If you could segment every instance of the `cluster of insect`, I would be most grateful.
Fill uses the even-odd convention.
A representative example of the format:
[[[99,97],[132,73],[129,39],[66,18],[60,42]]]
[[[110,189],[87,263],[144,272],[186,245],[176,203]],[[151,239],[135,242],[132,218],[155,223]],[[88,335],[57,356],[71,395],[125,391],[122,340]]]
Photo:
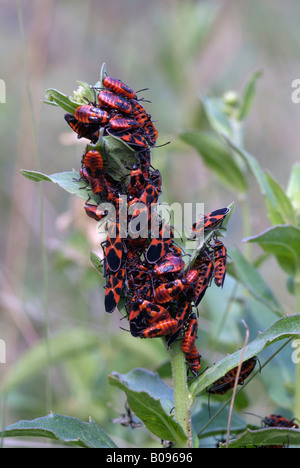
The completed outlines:
[[[100,128],[104,128],[106,134],[110,134],[116,136],[134,148],[147,150],[149,146],[151,147],[155,146],[158,134],[157,130],[152,122],[151,117],[139,101],[136,93],[121,81],[107,76],[105,76],[102,81],[103,87],[97,94],[97,102],[80,106],[76,109],[74,114],[65,114],[65,120],[77,134],[80,138],[83,137],[90,139],[93,144],[99,139]]]
[[[81,160],[80,179],[93,194],[93,200],[98,197],[113,206],[116,215],[113,221],[109,218],[107,210],[87,200],[84,207],[87,215],[97,221],[106,220],[107,237],[103,245],[103,270],[106,283],[104,305],[106,312],[110,314],[118,307],[120,300],[124,301],[131,334],[135,337],[146,338],[165,337],[167,348],[179,339],[187,364],[187,373],[193,378],[198,376],[201,368],[201,357],[196,346],[198,326],[197,308],[213,280],[217,287],[223,287],[226,271],[227,249],[218,237],[224,221],[230,210],[226,207],[212,211],[193,224],[191,230],[191,239],[197,240],[201,236],[208,239],[191,259],[184,261],[185,252],[175,241],[174,228],[164,220],[152,209],[157,203],[162,191],[162,180],[160,172],[151,165],[151,149],[156,146],[158,134],[150,115],[142,105],[143,99],[139,99],[137,93],[120,80],[105,75],[99,88],[95,89],[95,101],[77,107],[73,114],[65,114],[65,120],[79,137],[91,140]],[[96,148],[101,129],[104,135],[111,135],[127,144],[135,153],[135,163],[127,167],[128,175],[120,180],[114,179],[105,163],[107,155]],[[253,356],[242,363],[237,380],[238,367],[232,369],[205,390],[210,395],[224,395],[237,384],[242,386],[256,366],[257,357]],[[121,224],[139,220],[142,214],[146,223],[147,235],[121,236]],[[272,427],[298,427],[295,423],[275,414],[263,420],[264,425]],[[126,216],[122,209],[125,194],[127,203]]]
[[[133,336],[143,338],[166,337],[168,348],[176,339],[181,339],[181,346],[192,376],[198,376],[200,369],[200,355],[195,344],[197,336],[198,320],[192,308],[198,306],[213,279],[218,288],[223,286],[226,270],[227,253],[224,244],[215,236],[201,249],[191,265],[183,259],[185,254],[181,247],[175,243],[173,227],[160,218],[152,208],[157,204],[162,188],[162,180],[160,172],[151,165],[151,148],[155,146],[158,134],[149,114],[142,104],[143,99],[138,99],[137,93],[120,80],[105,75],[102,81],[102,86],[95,93],[95,102],[78,106],[73,114],[66,114],[65,119],[79,138],[84,137],[90,140],[91,144],[97,141],[101,129],[123,141],[135,151],[135,164],[128,168],[128,177],[126,185],[121,181],[115,181],[104,167],[105,156],[89,145],[83,156],[80,172],[81,180],[85,181],[94,195],[114,206],[116,215],[115,220],[107,223],[107,238],[104,244],[104,273],[106,281],[105,294],[105,311],[110,314],[116,309],[121,298],[125,298],[130,331]],[[229,211],[227,207],[213,211],[194,224],[191,231],[194,239],[220,228]],[[138,219],[143,215],[146,220],[147,235],[122,237],[120,233],[123,216],[121,206],[124,194],[131,212],[128,223]],[[86,201],[85,210],[88,216],[98,221],[105,219],[108,214],[108,210],[101,210],[99,206]]]

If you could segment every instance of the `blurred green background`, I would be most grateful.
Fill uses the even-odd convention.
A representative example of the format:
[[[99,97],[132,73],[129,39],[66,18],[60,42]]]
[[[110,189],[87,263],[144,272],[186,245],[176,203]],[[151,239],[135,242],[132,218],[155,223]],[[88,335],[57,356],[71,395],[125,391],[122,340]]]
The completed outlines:
[[[300,105],[291,103],[292,81],[300,76],[299,54],[300,46],[299,24],[300,4],[294,1],[266,0],[215,1],[145,0],[78,1],[74,0],[21,0],[22,12],[17,1],[1,0],[0,78],[6,82],[6,103],[0,103],[1,187],[0,210],[1,215],[0,338],[6,342],[6,364],[0,364],[0,379],[12,375],[11,389],[2,402],[0,422],[3,426],[21,419],[31,419],[44,415],[50,410],[87,420],[90,415],[108,432],[129,445],[155,444],[145,431],[134,431],[112,424],[110,420],[124,413],[124,401],[118,391],[107,384],[107,373],[127,372],[134,367],[145,367],[154,371],[167,357],[160,341],[135,339],[119,327],[127,328],[117,312],[108,317],[103,310],[103,282],[89,260],[89,250],[100,251],[95,223],[85,216],[82,201],[73,198],[56,186],[46,183],[41,187],[20,175],[20,169],[38,169],[48,174],[79,167],[85,143],[76,139],[65,123],[62,110],[42,103],[47,87],[70,93],[77,88],[77,79],[92,84],[98,80],[101,65],[104,61],[109,75],[121,79],[134,89],[149,88],[143,95],[152,102],[146,106],[159,131],[158,145],[170,141],[170,145],[152,150],[153,166],[161,170],[163,177],[163,202],[205,202],[205,213],[236,201],[236,208],[229,224],[226,245],[243,248],[240,209],[235,194],[221,185],[205,166],[197,153],[178,139],[179,133],[202,125],[203,113],[200,97],[207,94],[221,96],[230,89],[240,93],[253,71],[262,70],[252,111],[246,122],[245,146],[285,187],[293,163],[299,159]],[[212,287],[204,300],[200,320],[199,350],[210,363],[241,346],[244,338],[240,326],[223,328],[222,337],[216,335],[215,320],[233,290],[229,276],[223,292]],[[274,261],[263,264],[262,273],[288,313],[293,313],[293,300],[287,291],[282,274]],[[264,203],[253,179],[249,194],[252,233],[259,233],[269,226]],[[41,341],[46,343],[47,358],[33,352],[25,366],[17,367],[18,361]],[[276,409],[277,401],[260,388],[264,411]],[[46,339],[61,334],[56,349]],[[240,321],[239,311],[233,310],[233,317]]]

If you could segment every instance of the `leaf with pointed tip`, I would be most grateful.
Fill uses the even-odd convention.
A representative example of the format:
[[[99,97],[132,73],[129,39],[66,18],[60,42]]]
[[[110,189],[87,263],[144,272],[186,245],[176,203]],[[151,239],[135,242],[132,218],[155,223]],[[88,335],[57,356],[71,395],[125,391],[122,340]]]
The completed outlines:
[[[126,393],[129,406],[139,419],[141,419],[148,429],[159,438],[175,442],[178,440],[185,442],[187,437],[182,427],[171,412],[174,405],[174,399],[173,390],[162,381],[157,373],[153,373],[143,369],[136,368],[126,374],[113,373],[109,377],[109,382],[113,385],[117,386]]]
[[[248,187],[247,177],[233,156],[222,143],[218,137],[206,131],[195,130],[193,131],[185,132],[179,135],[182,140],[197,150],[203,159],[204,162],[211,171],[213,171],[223,185],[232,190],[241,193],[245,193]]]
[[[255,430],[248,429],[244,432],[229,442],[229,448],[242,448],[253,447],[257,448],[265,445],[269,446],[276,445],[274,446],[300,445],[300,432],[298,429],[290,428],[283,428],[267,428]],[[226,444],[221,443],[219,448],[225,448]]]
[[[61,107],[65,111],[74,115],[75,111],[78,106],[82,104],[77,102],[73,99],[73,100],[68,96],[55,89],[48,89],[45,94],[45,99],[43,102],[47,104],[54,105]]]
[[[255,94],[256,83],[258,78],[262,77],[262,71],[256,71],[250,78],[248,82],[245,87],[241,100],[240,109],[239,108],[238,118],[239,120],[243,120],[246,118],[250,111],[252,106]]]
[[[27,178],[36,182],[45,181],[49,181],[57,184],[69,193],[85,200],[91,199],[91,203],[99,204],[100,200],[88,187],[86,181],[80,180],[80,175],[78,171],[67,172],[57,173],[49,175],[40,172],[34,171],[25,170],[21,170],[22,175],[23,175]]]
[[[103,276],[103,263],[101,258],[94,252],[90,252],[90,259],[96,269],[101,276]]]
[[[287,224],[285,225],[281,225],[270,228],[258,235],[245,239],[244,242],[248,242],[257,243],[265,252],[272,253],[276,258],[279,264],[284,271],[293,277],[299,269],[300,265],[300,228]]]
[[[203,96],[202,100],[206,115],[211,126],[218,134],[224,134],[231,138],[235,137],[234,136],[232,126],[230,120],[226,114],[223,109],[224,108],[224,104],[221,100],[206,96]]]
[[[297,224],[300,224],[300,164],[296,163],[293,167],[290,176],[287,187],[286,193],[294,208],[297,213]]]
[[[63,442],[75,446],[89,448],[118,448],[113,441],[92,419],[87,423],[76,418],[62,415],[51,412],[49,415],[31,421],[23,420],[8,426],[4,431],[0,433],[0,437],[45,437]]]
[[[271,206],[272,210],[269,210],[269,215],[273,225],[279,224],[283,224],[288,223],[295,224],[295,215],[293,206],[290,200],[282,188],[269,171],[265,171],[266,180],[273,194],[276,201],[276,206]]]
[[[296,315],[284,316],[264,331],[259,333],[255,339],[245,347],[244,361],[258,354],[264,349],[277,341],[292,337],[299,337],[300,333],[300,314],[294,314]],[[216,381],[223,376],[230,370],[238,366],[242,350],[240,350],[230,355],[229,355],[209,368],[192,383],[190,387],[190,394],[194,397],[207,389]]]

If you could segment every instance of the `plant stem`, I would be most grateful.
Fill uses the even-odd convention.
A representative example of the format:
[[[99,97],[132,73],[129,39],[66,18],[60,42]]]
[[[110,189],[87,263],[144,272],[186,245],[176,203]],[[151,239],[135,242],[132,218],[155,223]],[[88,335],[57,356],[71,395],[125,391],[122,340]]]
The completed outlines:
[[[250,212],[249,201],[247,195],[245,195],[241,198],[240,202],[242,218],[243,234],[243,238],[247,238],[251,236],[251,229]],[[244,247],[245,249],[244,254],[245,252],[245,256],[250,262],[252,258],[252,247],[251,243],[247,242]]]
[[[296,370],[295,401],[295,417],[300,420],[300,363],[296,363]],[[296,310],[297,313],[300,313],[300,268],[299,270],[295,276],[294,281],[295,288]]]
[[[52,404],[52,399],[50,377],[50,356],[49,327],[49,312],[48,289],[48,268],[46,248],[44,233],[43,198],[43,191],[42,184],[39,184],[39,190],[40,220],[40,244],[42,259],[42,268],[44,301],[45,319],[46,326],[45,328],[47,357],[46,372],[46,407],[47,411],[50,411]],[[34,150],[35,166],[36,170],[40,170],[40,160],[37,141],[37,126],[34,112],[32,95],[29,78],[27,58],[27,53],[24,34],[22,9],[20,0],[17,0],[17,7],[23,54],[24,71],[28,97],[30,108],[30,118],[32,126],[32,138]]]
[[[182,426],[188,437],[187,446],[191,448],[192,446],[191,426],[190,411],[190,406],[191,402],[190,400],[187,382],[187,377],[185,359],[184,353],[182,351],[180,342],[176,342],[170,347],[169,351],[172,369],[174,394],[175,410],[175,416],[177,420]],[[181,449],[182,448],[186,447],[186,444],[182,445],[179,441]],[[178,446],[179,448],[178,442],[176,442]]]

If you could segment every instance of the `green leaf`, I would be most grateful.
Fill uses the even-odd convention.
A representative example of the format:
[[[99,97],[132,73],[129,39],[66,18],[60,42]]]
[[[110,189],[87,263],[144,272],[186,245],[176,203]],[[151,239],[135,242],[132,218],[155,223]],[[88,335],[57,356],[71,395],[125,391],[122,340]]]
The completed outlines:
[[[37,182],[42,181],[52,181],[50,176],[47,175],[36,171],[22,170],[21,171],[22,175],[30,180]]]
[[[280,316],[284,315],[284,311],[270,288],[265,282],[263,278],[260,274],[258,270],[248,261],[238,249],[234,248],[235,249],[230,250],[229,255],[233,262],[233,266],[236,273],[235,277],[244,285],[253,296],[264,304],[275,313]]]
[[[87,150],[92,149],[98,150],[102,155],[105,155],[105,166],[109,174],[114,180],[119,181],[123,180],[125,185],[127,180],[123,178],[128,177],[128,168],[137,163],[136,162],[136,154],[134,150],[128,145],[119,138],[111,135],[103,137],[100,132],[100,137],[98,141],[95,145],[91,144],[87,145]]]
[[[101,67],[100,71],[99,82],[101,85],[101,87],[103,83],[103,79],[107,76],[106,67],[106,63],[104,62]]]
[[[244,361],[258,354],[265,348],[278,341],[295,336],[296,337],[300,335],[300,314],[294,314],[296,315],[285,316],[277,321],[266,330],[262,332],[260,332],[256,338],[246,346],[244,357]],[[190,385],[190,394],[194,397],[204,391],[209,387],[217,380],[226,374],[230,370],[239,365],[240,357],[243,350],[240,350],[230,355],[229,355],[209,368]]]
[[[74,115],[76,108],[83,103],[76,102],[75,100],[68,96],[55,89],[48,89],[45,94],[45,98],[44,102],[49,104],[56,105],[60,107],[65,110],[65,111]]]
[[[90,252],[90,259],[96,269],[101,276],[103,276],[103,263],[101,258],[94,252]]]
[[[296,429],[290,428],[263,428],[265,429],[252,430],[248,429],[237,437],[229,442],[229,448],[240,448],[255,447],[259,447],[263,445],[300,445],[300,431]],[[224,444],[220,444],[220,448],[225,448],[226,445]]]
[[[36,182],[43,181],[49,181],[57,184],[69,193],[85,200],[90,199],[91,203],[99,204],[100,200],[99,197],[95,195],[92,191],[88,189],[86,182],[80,179],[80,175],[78,171],[67,172],[57,173],[49,175],[44,174],[39,172],[26,170],[21,170],[21,173],[27,178]]]
[[[76,446],[88,448],[118,448],[113,441],[92,419],[87,423],[76,418],[62,415],[51,412],[49,415],[30,421],[23,420],[10,425],[1,433],[1,437],[19,437],[24,436],[29,437],[45,437],[56,440]]]
[[[209,241],[213,236],[222,237],[226,237],[226,229],[232,214],[235,206],[235,202],[230,203],[227,207],[229,210],[226,216],[222,222],[222,227],[220,228],[212,229],[206,233],[204,237],[196,238],[196,241],[193,253],[192,253],[189,261],[185,268],[185,272],[191,267],[198,256],[200,251]]]
[[[279,224],[283,224],[288,223],[295,224],[295,215],[293,206],[290,200],[282,188],[272,175],[267,170],[265,173],[267,182],[273,194],[276,201],[276,207],[270,205],[269,215],[273,225]],[[282,220],[280,223],[280,219]]]
[[[179,135],[182,140],[196,149],[203,159],[204,163],[210,168],[218,178],[222,184],[230,189],[244,194],[248,188],[247,179],[232,155],[220,141],[219,138],[208,132],[195,130],[183,133]]]
[[[235,137],[234,136],[231,124],[229,119],[223,110],[224,104],[221,100],[216,99],[205,96],[202,99],[203,104],[207,118],[212,128],[219,134],[224,134],[231,138]]]
[[[290,275],[294,276],[300,267],[300,228],[289,225],[282,225],[280,226],[275,226],[266,230],[261,234],[245,239],[244,242],[258,243],[265,252],[272,253],[276,258],[279,264],[284,271]]]
[[[71,99],[72,103],[75,102],[77,107],[83,104],[89,104],[93,102],[95,102],[95,90],[88,84],[86,82],[78,81],[78,89],[73,92],[74,97],[72,98]]]
[[[242,96],[241,101],[240,107],[238,115],[238,120],[243,120],[246,118],[250,111],[252,107],[253,101],[255,96],[255,92],[257,79],[261,77],[262,75],[262,71],[257,71],[252,75],[245,88]]]
[[[300,218],[299,220],[300,210],[300,164],[296,163],[293,167],[290,176],[287,187],[286,194],[293,206],[298,215],[298,219],[297,221],[299,225],[300,223]]]
[[[87,150],[94,149],[105,155],[104,166],[112,178],[117,181],[121,181],[125,184],[129,173],[128,168],[129,167],[136,163],[135,152],[125,143],[117,137],[109,136],[104,137],[100,136],[99,141],[94,145],[91,144],[87,145]],[[105,202],[105,199],[101,199],[92,192],[85,181],[80,180],[80,175],[78,171],[57,173],[50,175],[35,171],[21,170],[21,173],[27,178],[36,182],[43,181],[51,181],[58,184],[62,188],[68,192],[86,200],[88,199],[97,204],[101,201]]]
[[[14,364],[2,380],[0,390],[9,391],[22,383],[35,374],[44,370],[47,366],[70,357],[73,358],[76,354],[80,354],[95,349],[99,346],[99,335],[90,330],[78,328],[73,328],[50,338],[48,342],[45,338],[39,342],[22,355]]]
[[[174,406],[174,399],[173,390],[162,381],[157,373],[153,373],[146,370],[137,368],[123,375],[114,372],[109,378],[110,383],[117,386],[126,393],[129,406],[139,419],[141,419],[145,425],[150,431],[161,439],[168,440],[175,442],[179,440],[184,442],[188,439],[182,427],[172,414],[172,410]]]

